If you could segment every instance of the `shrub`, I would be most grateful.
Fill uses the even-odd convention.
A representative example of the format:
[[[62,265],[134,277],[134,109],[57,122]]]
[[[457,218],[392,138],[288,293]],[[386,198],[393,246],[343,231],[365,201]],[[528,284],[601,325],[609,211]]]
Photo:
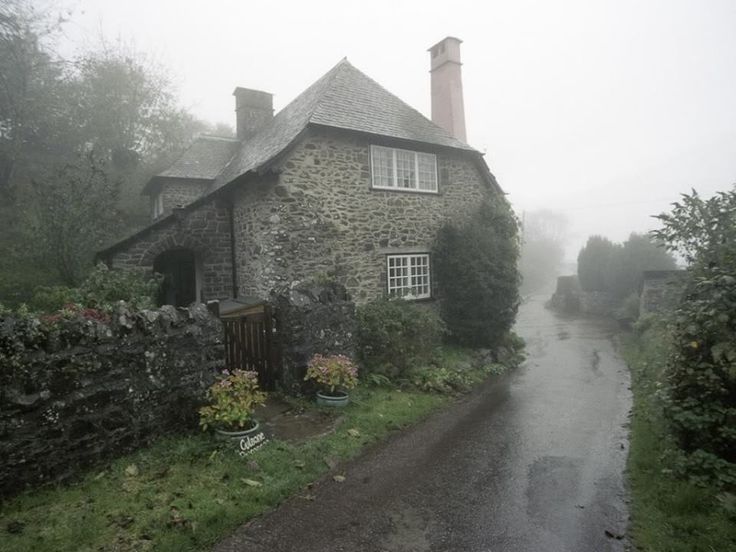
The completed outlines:
[[[259,390],[256,372],[252,371],[237,370],[230,373],[226,373],[225,377],[211,386],[207,394],[212,404],[199,408],[200,424],[205,431],[210,425],[226,430],[248,429],[255,408],[265,402],[267,396]]]
[[[449,223],[440,228],[433,250],[433,267],[438,290],[441,315],[453,339],[462,345],[489,347],[497,345],[513,324],[519,304],[518,288],[520,279],[517,264],[519,254],[518,223],[509,206],[504,201],[497,204],[484,203],[464,224]]]
[[[696,192],[683,196],[682,202],[675,203],[672,213],[658,216],[664,227],[654,233],[657,238],[665,242],[669,249],[679,252],[688,263],[685,289],[680,303],[672,315],[673,349],[666,366],[665,412],[682,448],[686,452],[691,471],[699,477],[709,476],[716,484],[736,487],[736,376],[736,243],[736,189],[703,201]]]
[[[444,326],[438,315],[430,308],[423,307],[402,299],[379,299],[362,306],[357,309],[358,327],[357,337],[359,358],[368,369],[391,377],[402,376],[413,364],[426,362],[431,359],[445,332]]]
[[[307,372],[304,379],[314,381],[324,389],[332,394],[337,390],[347,390],[352,389],[358,384],[357,372],[357,368],[353,362],[347,357],[343,355],[338,355],[324,356],[320,354],[315,354],[309,362]]]
[[[155,299],[160,282],[158,277],[134,272],[111,270],[101,262],[90,273],[78,288],[71,288],[60,286],[37,288],[30,303],[31,308],[37,311],[51,313],[63,309],[65,305],[76,304],[86,307],[110,311],[116,302],[125,301],[134,309],[155,308]]]
[[[641,284],[643,270],[672,270],[676,268],[675,259],[661,245],[654,242],[649,236],[632,233],[623,244],[618,244],[600,236],[591,236],[578,254],[578,278],[583,291],[607,291],[617,302],[622,303],[632,294],[637,293]]]

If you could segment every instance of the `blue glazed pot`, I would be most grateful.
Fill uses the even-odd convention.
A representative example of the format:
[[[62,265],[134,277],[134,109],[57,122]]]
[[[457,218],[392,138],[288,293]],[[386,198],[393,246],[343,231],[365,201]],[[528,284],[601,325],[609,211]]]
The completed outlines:
[[[317,397],[316,401],[318,405],[324,406],[337,407],[343,407],[347,405],[349,401],[349,397],[348,393],[339,391],[334,391],[335,395],[330,395],[319,392],[317,392]]]

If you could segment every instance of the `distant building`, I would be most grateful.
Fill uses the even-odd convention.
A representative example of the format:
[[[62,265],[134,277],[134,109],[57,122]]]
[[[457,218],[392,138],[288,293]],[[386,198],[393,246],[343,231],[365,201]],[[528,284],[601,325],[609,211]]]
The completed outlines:
[[[643,272],[643,277],[640,298],[640,315],[659,313],[663,312],[675,306],[679,300],[682,290],[684,277],[687,271],[683,270],[652,270]]]

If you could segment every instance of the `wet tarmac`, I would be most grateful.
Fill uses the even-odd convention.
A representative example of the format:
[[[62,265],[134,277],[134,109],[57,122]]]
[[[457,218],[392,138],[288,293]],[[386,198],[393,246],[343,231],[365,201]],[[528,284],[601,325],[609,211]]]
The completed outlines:
[[[343,484],[327,478],[310,491],[315,500],[291,499],[275,512],[250,522],[216,547],[216,551],[384,551],[389,552],[458,551],[604,552],[626,550],[627,512],[623,471],[628,450],[626,423],[631,400],[628,371],[615,351],[611,339],[614,329],[603,321],[592,319],[567,319],[544,309],[539,296],[522,305],[516,331],[527,340],[528,360],[512,374],[490,382],[441,413],[389,440],[354,462],[337,469],[347,477]]]

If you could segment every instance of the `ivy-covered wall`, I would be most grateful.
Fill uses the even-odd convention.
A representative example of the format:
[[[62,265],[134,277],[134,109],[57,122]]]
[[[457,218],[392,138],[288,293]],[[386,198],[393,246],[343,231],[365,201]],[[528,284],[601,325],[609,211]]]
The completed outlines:
[[[82,311],[70,316],[56,316],[45,319],[0,315],[0,497],[12,495],[26,487],[70,479],[90,466],[134,449],[168,433],[194,429],[197,425],[197,409],[223,360],[221,324],[202,304],[188,309],[178,309],[168,306],[155,311],[131,312],[121,305],[109,318],[96,311]]]

